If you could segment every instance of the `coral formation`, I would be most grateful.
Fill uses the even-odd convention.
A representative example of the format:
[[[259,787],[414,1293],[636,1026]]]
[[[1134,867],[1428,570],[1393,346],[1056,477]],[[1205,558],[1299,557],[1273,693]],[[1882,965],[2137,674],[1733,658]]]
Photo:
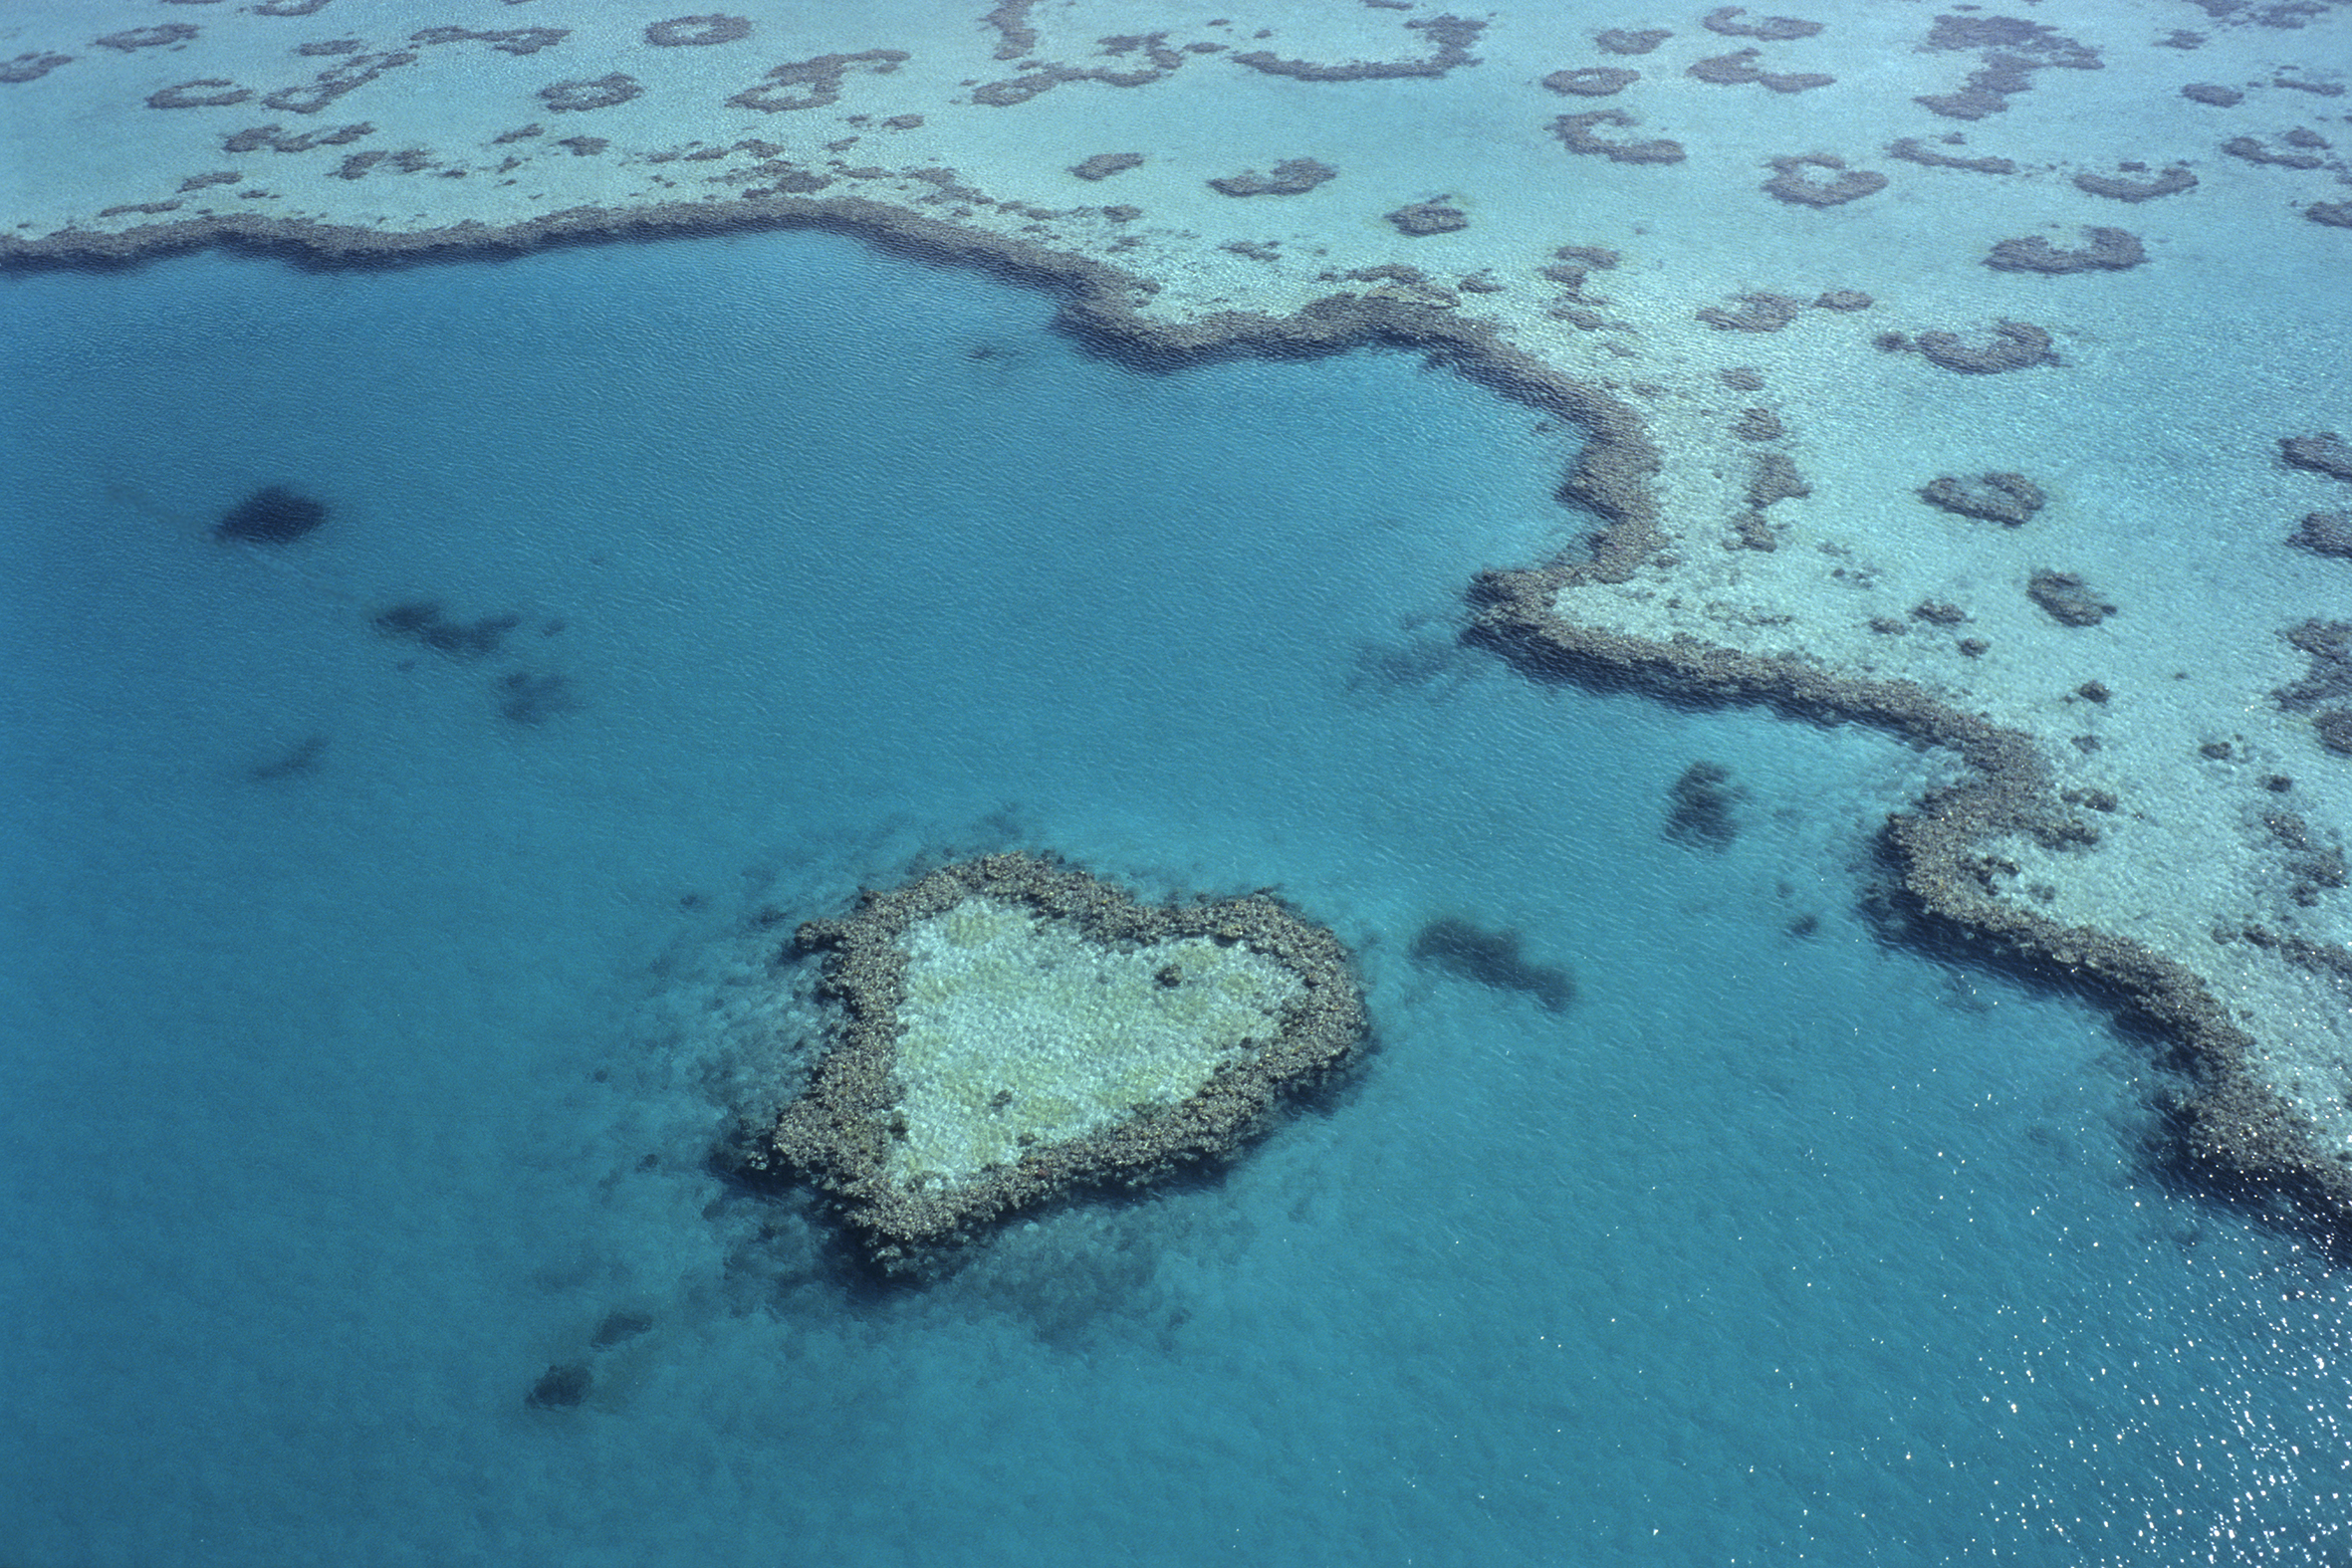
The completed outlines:
[[[1877,192],[1888,184],[1887,176],[1876,171],[1849,169],[1844,159],[1835,155],[1817,153],[1770,158],[1775,175],[1762,188],[1782,202],[1818,207],[1840,205]],[[1809,166],[1832,170],[1836,177],[1826,181],[1808,179],[1803,170]]]
[[[1909,339],[1899,333],[1887,333],[1876,339],[1878,347],[1890,351],[1915,351],[1944,368],[1966,373],[1996,373],[2044,364],[2052,360],[2050,334],[2033,324],[2003,319],[1996,323],[1989,340],[1976,345],[1947,331],[1931,331]]]
[[[1140,153],[1099,153],[1091,155],[1069,169],[1070,174],[1082,179],[1096,181],[1142,165],[1146,159]]]
[[[915,1269],[1004,1215],[1081,1186],[1144,1186],[1180,1166],[1228,1154],[1265,1127],[1282,1096],[1332,1071],[1357,1048],[1366,1020],[1342,946],[1268,897],[1145,907],[1107,883],[1049,859],[1010,852],[947,866],[887,892],[865,891],[850,916],[803,924],[794,951],[823,954],[824,993],[840,1006],[835,1035],[805,1093],[782,1111],[769,1138],[742,1156],[748,1170],[780,1169],[816,1181],[866,1257],[887,1270]]]
[[[1593,134],[1592,126],[1601,125],[1631,126],[1636,121],[1622,111],[1608,110],[1555,117],[1551,124],[1553,131],[1572,152],[1604,155],[1613,161],[1627,163],[1670,163],[1683,161],[1687,154],[1680,142],[1663,138],[1633,142],[1613,142]]]
[[[891,74],[910,57],[906,51],[894,49],[873,49],[851,54],[830,54],[777,66],[768,71],[762,84],[735,94],[726,101],[731,106],[766,112],[801,111],[824,107],[838,101],[847,72],[860,65],[878,74]]]
[[[2033,72],[2039,68],[2100,69],[2103,64],[2096,51],[2055,33],[2050,27],[2009,17],[1939,15],[1925,47],[1931,51],[1981,50],[1981,64],[1959,93],[1918,97],[1913,101],[1946,117],[1976,120],[2006,110],[2008,97],[2031,90]]]
[[[538,95],[553,110],[561,112],[582,112],[617,106],[641,95],[645,89],[635,79],[621,73],[613,73],[591,81],[560,81],[541,89]]]
[[[1752,47],[1731,54],[1700,60],[1687,68],[1686,74],[1698,80],[1716,85],[1760,84],[1777,93],[1790,94],[1835,84],[1835,77],[1821,73],[1803,73],[1785,74],[1765,72],[1759,63],[1761,51]]]
[[[2309,618],[2283,633],[2286,641],[2309,659],[2306,675],[2272,694],[2284,711],[2309,714],[2322,747],[2339,754],[2352,755],[2352,708],[2344,705],[2352,696],[2352,622]]]
[[[1923,146],[1916,137],[1905,137],[1889,144],[1885,150],[1889,156],[1931,167],[1952,168],[1992,174],[2006,174],[2015,172],[2017,164],[2009,158],[1994,156],[1974,158],[1936,152]],[[1944,138],[1948,141],[1959,140],[1956,136]]]
[[[426,599],[398,603],[371,616],[371,625],[384,636],[412,641],[451,658],[478,659],[500,651],[508,634],[521,624],[522,616],[510,612],[487,616],[470,622],[451,619],[440,603]]]
[[[2082,173],[2073,176],[2073,184],[2087,193],[2132,203],[2137,203],[2194,189],[2200,181],[2185,165],[2175,164],[2152,178],[2129,178]],[[2147,164],[2127,161],[2119,166],[2121,175],[2147,175]]]
[[[1523,937],[1517,931],[1489,931],[1460,918],[1444,917],[1431,921],[1415,936],[1410,957],[1456,978],[1500,990],[1518,991],[1534,998],[1548,1012],[1563,1012],[1574,1003],[1574,982],[1566,967],[1530,961],[1523,955]]]
[[[1753,38],[1768,41],[1786,41],[1814,36],[1823,30],[1823,24],[1802,19],[1775,16],[1746,21],[1746,8],[1741,6],[1723,6],[1702,17],[1702,25],[1712,31],[1729,36]]]
[[[656,47],[683,47],[716,45],[737,41],[750,35],[753,25],[748,18],[717,13],[684,16],[648,24],[644,34],[645,42]]]
[[[1387,214],[1385,219],[1407,236],[1423,236],[1456,231],[1468,227],[1469,218],[1461,208],[1446,200],[1410,204]]]
[[[115,33],[94,40],[94,46],[111,48],[126,53],[143,48],[165,46],[194,39],[200,31],[194,26],[178,22]]]
[[[2313,512],[2302,519],[2296,533],[2285,542],[2289,545],[2319,555],[2352,560],[2352,514]]]
[[[1732,784],[1730,770],[1721,764],[1702,761],[1693,763],[1674,783],[1669,792],[1669,806],[1664,831],[1669,840],[1692,846],[1722,850],[1733,842],[1741,829],[1733,808],[1748,792]]]
[[[1918,492],[1922,501],[1953,514],[2016,527],[2022,525],[2044,506],[2046,499],[2041,489],[2019,472],[1993,472],[1972,483],[1949,476],[1940,477]]]
[[[1641,77],[1639,72],[1624,68],[1587,67],[1554,72],[1541,79],[1541,85],[1551,91],[1571,96],[1594,97],[1613,96]]]
[[[248,152],[266,147],[277,152],[302,152],[317,146],[349,144],[375,132],[373,123],[359,122],[340,127],[298,134],[288,133],[275,123],[234,132],[222,140],[223,150],[234,153]]]
[[[2236,136],[2223,142],[2220,150],[2248,162],[2300,170],[2323,168],[2328,160],[2319,154],[2333,145],[2306,127],[2295,127],[2277,138],[2288,150],[2273,150],[2253,136]]]
[[[2330,431],[2307,436],[2281,438],[2278,444],[2282,458],[2288,465],[2325,474],[2338,479],[2352,480],[2352,446],[2338,433]]]
[[[0,84],[18,84],[38,80],[58,68],[73,63],[74,57],[60,54],[44,52],[22,53],[0,64]],[[150,107],[167,107],[154,104],[150,100]]]
[[[244,102],[254,97],[251,90],[240,87],[228,78],[207,78],[193,80],[161,89],[147,96],[144,102],[150,109],[174,109],[224,107]]]
[[[506,30],[474,30],[459,26],[442,26],[421,30],[410,35],[410,42],[428,45],[438,45],[472,40],[486,43],[499,52],[517,56],[527,56],[559,43],[571,35],[569,28],[537,27]]]
[[[1787,454],[1777,451],[1754,453],[1752,460],[1751,476],[1745,489],[1745,497],[1750,507],[1762,511],[1785,499],[1808,497],[1813,489],[1802,477]]]
[[[533,1408],[553,1410],[577,1407],[585,1400],[592,1385],[592,1372],[586,1363],[551,1364],[527,1396],[526,1403]]]
[[[1270,175],[1247,169],[1242,174],[1209,179],[1208,185],[1227,196],[1282,195],[1302,194],[1335,177],[1337,170],[1312,158],[1295,158],[1277,163]]]
[[[1608,29],[1595,34],[1595,45],[1604,52],[1619,55],[1641,55],[1650,53],[1673,35],[1665,29],[1636,30]]]
[[[1738,331],[1754,333],[1777,332],[1799,317],[1805,308],[1804,303],[1791,297],[1764,292],[1750,292],[1735,297],[1736,310],[1718,306],[1704,307],[1694,313],[1696,319],[1720,331]]]
[[[2003,271],[2030,271],[2056,275],[2092,270],[2126,270],[2147,260],[2139,238],[2125,230],[2109,227],[2088,227],[2083,231],[2090,244],[2079,250],[2059,250],[2040,237],[2014,238],[1999,242],[1985,260],[1987,266]]]
[[[2098,597],[2079,574],[2042,568],[2031,573],[2026,590],[2029,597],[2056,620],[2068,626],[2091,626],[2116,613],[2117,606]]]
[[[1424,19],[1407,20],[1405,27],[1425,32],[1438,47],[1431,55],[1419,59],[1385,62],[1354,61],[1341,65],[1327,65],[1278,57],[1265,50],[1232,55],[1233,62],[1265,73],[1310,82],[1336,82],[1441,77],[1456,68],[1480,63],[1469,51],[1486,29],[1488,22],[1448,14]]]
[[[323,525],[328,515],[324,504],[283,487],[270,486],[251,495],[221,518],[213,532],[218,540],[258,544],[285,544],[308,535]]]

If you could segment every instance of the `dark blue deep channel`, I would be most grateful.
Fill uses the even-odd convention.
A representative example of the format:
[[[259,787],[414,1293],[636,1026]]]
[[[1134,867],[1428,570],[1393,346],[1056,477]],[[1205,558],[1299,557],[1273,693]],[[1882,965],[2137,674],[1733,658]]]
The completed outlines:
[[[30,1568],[244,1564],[1169,1565],[2342,1562],[2346,1279],[2150,1173],[2152,1063],[2097,1008],[1878,943],[1859,915],[1872,830],[1935,764],[1880,737],[1537,685],[1455,640],[1472,572],[1534,560],[1583,531],[1550,497],[1574,437],[1401,352],[1142,373],[1054,335],[1051,298],[807,234],[571,250],[514,261],[336,275],[220,255],[8,281],[4,622],[6,975],[0,978],[0,1559]],[[726,1187],[705,1160],[760,1062],[752,918],[805,919],[940,854],[1012,845],[1057,851],[1147,894],[1276,887],[1358,949],[1378,1038],[1359,1075],[1210,1183],[1022,1224],[929,1290],[858,1290],[828,1270],[800,1219]],[[220,513],[272,483],[327,502],[325,526],[277,548],[215,543]],[[1527,972],[1482,978],[1414,955],[1442,920],[1517,937]],[[1697,761],[1727,768],[1734,837],[1668,832],[1673,783]],[[532,1409],[536,1380],[567,1362],[591,1370],[580,1404]]]

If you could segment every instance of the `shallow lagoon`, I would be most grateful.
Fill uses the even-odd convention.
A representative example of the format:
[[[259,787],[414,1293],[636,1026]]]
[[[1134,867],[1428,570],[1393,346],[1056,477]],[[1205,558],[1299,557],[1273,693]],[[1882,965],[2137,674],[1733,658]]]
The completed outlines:
[[[21,1498],[0,1543],[26,1563],[907,1560],[941,1553],[1108,1561],[2316,1561],[2341,1550],[2342,1285],[2284,1241],[2149,1176],[2149,1055],[2090,1005],[1879,945],[1855,914],[1871,832],[1930,764],[1872,736],[1535,685],[1452,641],[1469,573],[1541,555],[1580,528],[1549,501],[1567,437],[1402,354],[1137,374],[1050,335],[1051,300],[809,235],[574,250],[498,265],[326,275],[211,254],[111,276],[13,279],[11,444],[35,454],[9,532],[12,968],[1,1113],[20,1239],[5,1265],[21,1355],[0,1468]],[[743,921],[760,909],[823,914],[927,852],[1053,847],[1149,893],[1275,886],[1360,949],[1379,1043],[1359,1079],[1215,1182],[1024,1226],[930,1292],[873,1295],[831,1278],[808,1232],[704,1173],[737,1057]],[[1574,970],[1565,1010],[1413,962],[1414,934],[1447,917],[1520,932],[1529,958]],[[218,513],[263,483],[299,484],[336,508],[315,537],[264,557],[207,538]],[[1730,768],[1743,831],[1720,852],[1667,836],[1670,785],[1699,759]],[[500,653],[466,661],[370,629],[381,607],[428,598],[460,621],[517,613]],[[543,1369],[584,1358],[596,1381],[577,1410],[524,1406]],[[548,697],[523,723],[502,714],[519,675]],[[591,1349],[616,1311],[652,1326]]]

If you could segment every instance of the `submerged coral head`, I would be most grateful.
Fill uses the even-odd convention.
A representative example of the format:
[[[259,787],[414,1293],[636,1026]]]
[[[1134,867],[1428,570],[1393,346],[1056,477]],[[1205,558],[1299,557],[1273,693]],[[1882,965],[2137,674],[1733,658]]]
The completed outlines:
[[[325,504],[280,486],[270,486],[254,493],[223,516],[214,531],[216,540],[266,544],[286,544],[316,531],[329,516]]]

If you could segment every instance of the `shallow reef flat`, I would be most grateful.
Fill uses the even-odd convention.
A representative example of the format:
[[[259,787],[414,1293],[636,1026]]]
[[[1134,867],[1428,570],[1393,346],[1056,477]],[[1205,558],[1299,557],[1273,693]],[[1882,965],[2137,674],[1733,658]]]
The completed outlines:
[[[2181,1165],[2352,1246],[2352,934],[2343,833],[2352,815],[2352,456],[2343,279],[2352,268],[2352,9],[2318,0],[2116,10],[2055,0],[2024,17],[1848,2],[1781,17],[1734,6],[1646,12],[1244,4],[1211,11],[1123,0],[656,13],[550,3],[469,21],[389,0],[267,0],[253,5],[22,7],[0,89],[11,162],[0,255],[17,266],[96,265],[222,243],[348,266],[505,253],[550,243],[817,225],[1059,290],[1068,329],[1139,363],[1385,346],[1417,351],[1582,440],[1558,492],[1592,532],[1551,561],[1494,561],[1467,586],[1477,639],[1537,679],[1631,684],[1680,701],[1770,704],[1815,722],[1868,724],[1949,756],[1957,780],[1889,822],[1884,845],[1912,929],[2076,979],[2153,1023],[2194,1071],[2174,1124]]]
[[[838,1011],[810,1085],[742,1159],[748,1174],[789,1173],[819,1182],[865,1257],[889,1270],[917,1270],[998,1219],[1074,1188],[1141,1187],[1181,1167],[1227,1155],[1263,1128],[1283,1095],[1322,1080],[1350,1059],[1366,1030],[1364,1008],[1338,939],[1266,897],[1148,907],[1078,870],[1033,855],[1006,852],[944,867],[893,890],[866,893],[849,917],[804,923],[794,947],[823,957],[823,990]]]

